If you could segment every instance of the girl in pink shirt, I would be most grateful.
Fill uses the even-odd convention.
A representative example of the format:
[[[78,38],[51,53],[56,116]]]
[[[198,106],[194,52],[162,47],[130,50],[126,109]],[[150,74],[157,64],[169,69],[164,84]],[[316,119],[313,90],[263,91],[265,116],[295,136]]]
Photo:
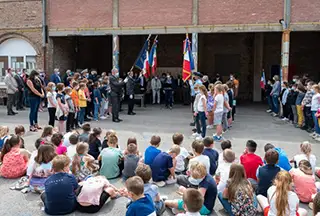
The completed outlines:
[[[290,173],[292,177],[295,188],[295,191],[298,196],[299,200],[306,203],[312,202],[312,195],[316,194],[317,192],[316,180],[314,175],[313,174],[311,165],[309,161],[305,160],[301,160],[299,163],[299,168],[290,170]],[[320,187],[320,182],[319,185]]]
[[[63,154],[66,155],[67,151],[67,147],[62,144],[63,139],[63,135],[59,133],[57,133],[52,135],[51,141],[56,147],[56,153],[59,155]]]

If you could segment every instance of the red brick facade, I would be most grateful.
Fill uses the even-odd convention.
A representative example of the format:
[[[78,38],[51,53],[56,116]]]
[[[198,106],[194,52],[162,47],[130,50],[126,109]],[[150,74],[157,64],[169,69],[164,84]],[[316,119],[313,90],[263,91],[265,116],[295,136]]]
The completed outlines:
[[[292,0],[292,8],[291,6],[292,14],[292,22],[320,22],[320,1],[318,0]]]

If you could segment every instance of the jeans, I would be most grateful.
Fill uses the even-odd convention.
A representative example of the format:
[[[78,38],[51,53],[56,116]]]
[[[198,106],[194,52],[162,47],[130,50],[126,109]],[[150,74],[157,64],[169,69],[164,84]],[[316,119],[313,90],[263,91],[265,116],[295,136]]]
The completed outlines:
[[[291,105],[292,112],[293,118],[293,123],[296,124],[297,124],[298,120],[297,109],[296,105]]]
[[[319,120],[317,116],[316,118],[316,114],[317,112],[316,111],[312,111],[312,116],[314,121],[315,127],[315,131],[319,136],[320,134],[320,129]]]
[[[165,90],[165,103],[166,107],[172,107],[173,103],[173,97],[172,90]]]
[[[94,120],[98,120],[99,116],[99,110],[100,104],[94,101]]]
[[[267,100],[268,104],[270,110],[273,110],[273,106],[272,103],[273,105],[272,98],[269,94],[269,96],[267,96]]]
[[[272,96],[273,108],[273,112],[276,114],[280,113],[279,112],[279,106],[278,95],[274,95]]]
[[[160,105],[160,90],[154,90],[152,91],[153,95],[153,104],[155,104],[156,102],[156,98],[157,100],[158,105],[159,103]]]
[[[29,96],[29,100],[30,108],[29,116],[30,126],[32,126],[38,123],[38,111],[40,103],[40,97]]]
[[[78,120],[79,118],[79,123],[82,124],[84,123],[84,119],[86,111],[86,107],[80,107],[80,111],[78,116],[79,116]]]
[[[206,134],[206,119],[205,112],[198,112],[197,116],[196,117],[196,123],[197,133],[200,134],[201,134],[202,138],[205,138]],[[200,125],[201,123],[201,127]]]

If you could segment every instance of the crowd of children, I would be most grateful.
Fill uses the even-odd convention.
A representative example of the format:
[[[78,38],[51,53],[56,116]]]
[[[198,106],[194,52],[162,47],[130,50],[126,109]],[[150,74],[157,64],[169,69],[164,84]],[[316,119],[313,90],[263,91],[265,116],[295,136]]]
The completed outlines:
[[[138,144],[136,138],[132,137],[128,139],[124,150],[121,150],[116,132],[111,130],[106,132],[106,136],[102,138],[102,130],[98,128],[91,128],[89,123],[84,123],[81,134],[75,130],[63,135],[50,125],[45,127],[41,136],[35,143],[36,150],[31,153],[22,146],[23,126],[17,126],[14,134],[9,134],[8,128],[4,126],[0,127],[2,147],[0,161],[0,173],[3,178],[19,178],[27,175],[27,181],[24,190],[39,193],[44,205],[45,212],[50,215],[67,214],[76,210],[86,213],[94,213],[99,211],[109,198],[115,199],[121,196],[129,198],[126,216],[138,216],[162,215],[168,207],[176,215],[210,215],[214,208],[217,197],[229,215],[250,216],[262,212],[266,215],[298,215],[303,216],[307,215],[307,211],[299,207],[299,202],[309,203],[316,216],[320,211],[320,185],[315,176],[319,174],[319,170],[316,166],[316,158],[312,151],[310,142],[303,142],[300,146],[300,153],[289,159],[284,150],[268,143],[264,146],[265,154],[263,158],[255,154],[258,145],[254,140],[248,140],[244,151],[238,162],[230,140],[221,141],[221,154],[214,147],[214,138],[206,137],[201,141],[196,139],[190,146],[193,152],[189,152],[184,146],[184,136],[179,133],[172,134],[172,147],[167,151],[160,151],[161,138],[155,135],[150,138],[150,145],[142,156],[138,150]],[[180,185],[177,192],[183,198],[172,200],[160,196],[159,188],[174,183]],[[125,184],[125,188],[117,188],[107,180],[121,177]]]
[[[269,80],[266,86],[265,91],[268,102],[269,107],[270,108],[266,111],[275,117],[279,116],[282,120],[290,122],[296,127],[307,131],[313,139],[320,142],[320,83],[316,84],[313,80],[309,79],[307,75],[304,75],[301,79],[295,75],[290,83],[286,82],[280,83],[278,76],[274,76],[273,80]]]

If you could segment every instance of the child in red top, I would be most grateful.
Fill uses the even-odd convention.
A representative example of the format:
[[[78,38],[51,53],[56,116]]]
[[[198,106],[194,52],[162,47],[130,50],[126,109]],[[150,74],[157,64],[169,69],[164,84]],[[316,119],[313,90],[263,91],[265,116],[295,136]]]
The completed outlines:
[[[248,140],[246,144],[246,148],[244,153],[240,158],[240,162],[244,167],[246,174],[247,178],[250,179],[257,181],[256,172],[258,168],[258,167],[263,165],[263,162],[260,156],[256,155],[255,152],[257,147],[257,143],[256,142],[252,140]]]

